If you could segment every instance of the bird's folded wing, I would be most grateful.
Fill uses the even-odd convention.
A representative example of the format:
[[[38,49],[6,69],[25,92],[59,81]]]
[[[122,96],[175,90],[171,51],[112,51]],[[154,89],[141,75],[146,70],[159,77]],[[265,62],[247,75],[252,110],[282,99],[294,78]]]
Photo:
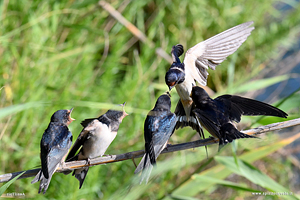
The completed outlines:
[[[254,23],[252,22],[247,22],[234,27],[227,30],[208,39],[204,41],[199,43],[187,51],[184,60],[185,67],[186,73],[190,73],[190,76],[202,85],[206,85],[208,73],[206,69],[210,68],[214,70],[216,66],[222,63],[226,58],[237,50],[247,38],[251,33],[254,27],[248,27]]]
[[[84,129],[83,129],[79,135],[77,139],[71,149],[66,159],[66,161],[73,161],[77,152],[81,147],[85,141],[89,133],[89,132]]]
[[[84,128],[88,126],[93,120],[98,119],[96,118],[90,118],[88,119],[83,120],[80,124],[84,127]]]
[[[62,161],[62,160],[67,154],[72,144],[72,135],[70,131],[69,131],[68,135],[62,140],[61,141],[57,147],[51,149],[47,157],[48,165],[48,170],[49,176],[50,178],[55,171],[57,167]]]

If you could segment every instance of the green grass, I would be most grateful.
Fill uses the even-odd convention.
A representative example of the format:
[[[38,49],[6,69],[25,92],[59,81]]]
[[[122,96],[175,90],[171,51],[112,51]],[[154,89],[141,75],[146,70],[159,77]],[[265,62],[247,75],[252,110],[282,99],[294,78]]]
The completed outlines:
[[[164,80],[165,74],[170,65],[155,54],[156,50],[141,42],[130,43],[135,38],[127,29],[110,17],[108,13],[98,6],[96,1],[9,1],[5,0],[0,2],[0,66],[0,87],[4,86],[0,92],[1,119],[0,128],[0,174],[30,169],[40,165],[39,148],[41,137],[49,122],[51,116],[56,110],[75,108],[71,116],[77,120],[69,126],[75,140],[81,130],[80,121],[86,118],[96,117],[105,112],[111,105],[126,102],[130,115],[123,120],[117,137],[108,149],[106,154],[119,154],[144,148],[143,125],[146,114],[153,107],[158,96],[167,90]],[[277,1],[252,2],[231,0],[227,1],[197,1],[164,0],[162,1],[131,1],[124,9],[122,15],[145,33],[149,40],[153,41],[156,47],[160,47],[169,53],[172,46],[179,43],[184,45],[185,50],[203,40],[234,26],[247,21],[255,21],[255,30],[238,51],[214,71],[210,70],[208,85],[219,94],[228,91],[235,93],[236,86],[245,86],[247,91],[247,82],[259,74],[271,60],[278,60],[285,50],[290,47],[299,30],[300,18],[298,3],[289,2],[295,8],[281,14],[276,8]],[[81,190],[78,190],[78,181],[70,175],[54,174],[46,195],[37,195],[38,183],[30,184],[32,178],[17,180],[5,191],[25,193],[27,198],[80,199],[109,198],[114,194],[126,190],[133,176],[134,168],[132,161],[125,161],[91,168]],[[184,157],[192,153],[199,161],[186,164],[183,168],[177,168],[160,175],[142,194],[142,199],[157,199],[165,197],[182,184],[206,162],[204,147],[190,151],[184,151],[160,156],[159,160]],[[172,137],[172,142],[188,142],[196,133],[188,128],[176,132]],[[282,105],[294,116],[299,116],[297,105],[291,106],[298,98],[292,98],[289,104]],[[237,189],[233,191],[232,198],[250,195]],[[214,185],[205,193],[199,193],[197,197],[208,196],[218,187]],[[116,10],[123,5],[121,0],[109,1]],[[172,93],[172,107],[175,108],[178,98],[175,89]],[[215,156],[217,147],[212,145],[209,149],[209,156]],[[249,142],[255,146],[268,145],[268,142]],[[207,164],[206,169],[215,165],[215,161]],[[244,150],[244,145],[239,145],[238,152]],[[261,82],[268,85],[268,80]],[[251,188],[251,183],[247,187]]]

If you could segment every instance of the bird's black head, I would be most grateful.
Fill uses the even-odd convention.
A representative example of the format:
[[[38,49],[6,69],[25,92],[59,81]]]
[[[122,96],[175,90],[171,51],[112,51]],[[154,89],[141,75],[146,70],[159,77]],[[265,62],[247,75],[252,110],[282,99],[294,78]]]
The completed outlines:
[[[193,85],[192,90],[191,96],[194,102],[196,103],[198,101],[205,100],[209,98],[210,98],[206,91],[202,88],[198,86],[194,86]]]
[[[171,66],[165,76],[165,81],[169,88],[170,91],[175,85],[182,83],[185,79],[185,67],[183,62],[182,64],[179,58],[183,53],[184,51],[183,46],[180,44],[178,44],[172,47],[171,55],[172,53],[173,62]]]
[[[51,118],[51,122],[58,122],[63,124],[68,125],[74,120],[76,119],[71,118],[71,113],[73,109],[73,108],[69,110],[59,110],[54,113]]]
[[[160,96],[157,100],[154,108],[153,111],[163,110],[167,110],[170,111],[171,105],[171,100],[169,95],[168,94],[164,94]]]
[[[117,105],[122,107],[122,111],[121,109],[119,110],[115,110],[111,109],[109,110],[105,113],[108,118],[116,121],[120,121],[120,122],[122,121],[124,117],[128,115],[125,111],[124,108],[126,102],[125,102],[122,104]]]
[[[185,80],[185,76],[184,67],[183,67],[183,71],[181,68],[177,67],[178,65],[183,66],[184,66],[184,64],[183,63],[177,64],[179,63],[173,63],[171,67],[168,71],[165,76],[165,81],[169,88],[170,91],[174,86],[181,83]]]

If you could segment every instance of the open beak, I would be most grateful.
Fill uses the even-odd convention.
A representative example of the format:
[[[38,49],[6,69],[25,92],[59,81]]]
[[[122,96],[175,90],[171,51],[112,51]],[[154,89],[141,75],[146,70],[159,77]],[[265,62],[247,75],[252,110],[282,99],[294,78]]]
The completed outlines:
[[[168,86],[169,90],[170,92],[174,86]]]
[[[76,120],[75,119],[71,117],[71,114],[74,108],[71,108],[69,111],[70,114],[69,115],[70,120],[72,121]]]

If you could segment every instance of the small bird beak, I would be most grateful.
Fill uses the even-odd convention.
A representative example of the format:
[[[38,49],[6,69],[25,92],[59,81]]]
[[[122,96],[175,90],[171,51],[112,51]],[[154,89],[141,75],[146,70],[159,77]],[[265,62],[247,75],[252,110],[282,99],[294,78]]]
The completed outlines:
[[[169,89],[170,92],[171,90],[176,84],[176,82],[171,82],[167,84]]]
[[[168,90],[166,93],[170,98],[171,96],[171,95]]]
[[[71,121],[74,121],[75,119],[71,117],[71,114],[74,108],[72,108],[68,111],[70,111],[69,117]]]

